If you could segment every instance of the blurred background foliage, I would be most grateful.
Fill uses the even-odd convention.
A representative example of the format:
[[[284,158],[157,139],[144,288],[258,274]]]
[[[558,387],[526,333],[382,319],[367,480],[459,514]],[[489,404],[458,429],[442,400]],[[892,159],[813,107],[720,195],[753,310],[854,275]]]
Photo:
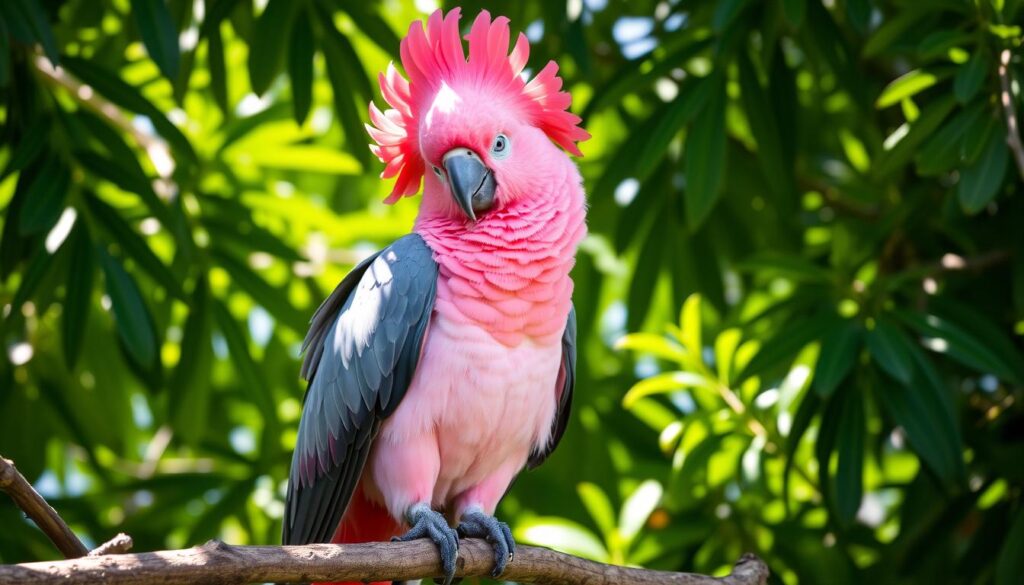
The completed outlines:
[[[579,162],[590,197],[590,227],[574,273],[582,353],[574,418],[564,443],[545,467],[522,476],[499,509],[521,539],[599,560],[702,572],[723,572],[744,550],[768,560],[777,583],[1019,583],[1024,571],[1024,359],[1024,202],[1006,114],[1020,108],[1022,14],[1018,0],[719,0],[486,2],[531,38],[533,71],[554,58],[592,135]],[[388,208],[362,126],[376,83],[409,23],[435,8],[433,1],[241,0],[6,0],[0,3],[0,307],[0,453],[12,458],[90,544],[127,530],[140,550],[188,546],[216,536],[235,543],[278,543],[285,479],[300,409],[299,344],[311,312],[353,263],[411,228],[416,199]],[[56,552],[4,497],[0,500],[0,562],[53,558]],[[485,3],[466,0],[467,23]],[[1000,75],[1003,52],[1013,57]]]

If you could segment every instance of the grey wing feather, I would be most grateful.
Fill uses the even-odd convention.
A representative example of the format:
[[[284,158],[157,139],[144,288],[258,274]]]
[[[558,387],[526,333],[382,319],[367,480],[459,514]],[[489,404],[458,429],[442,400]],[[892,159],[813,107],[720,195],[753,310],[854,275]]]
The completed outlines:
[[[434,305],[438,267],[422,237],[412,233],[355,267],[314,314],[304,345],[306,354],[301,373],[309,381],[292,461],[283,530],[284,544],[328,542],[336,529],[356,487],[381,421],[395,411],[411,382]]]
[[[576,345],[577,327],[575,308],[571,307],[566,326],[562,338],[562,359],[556,384],[557,407],[548,443],[543,447],[532,452],[528,461],[528,467],[532,469],[540,465],[556,448],[564,433],[569,421],[571,410],[572,395],[575,387],[576,373],[577,349]]]

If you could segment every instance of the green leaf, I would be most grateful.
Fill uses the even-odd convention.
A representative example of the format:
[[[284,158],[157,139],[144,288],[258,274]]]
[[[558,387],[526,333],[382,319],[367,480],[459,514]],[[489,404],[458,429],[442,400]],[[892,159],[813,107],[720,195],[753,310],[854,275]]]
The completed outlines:
[[[695,231],[705,220],[713,208],[719,196],[725,167],[726,140],[725,131],[725,106],[727,99],[724,83],[717,79],[715,91],[694,122],[687,137],[684,158],[684,171],[686,179],[686,187],[684,195],[687,223],[691,232]]]
[[[990,350],[984,342],[968,331],[949,320],[935,315],[904,311],[895,313],[902,319],[928,339],[927,346],[939,353],[943,353],[980,372],[992,374],[1002,379],[1020,383],[1013,366],[1009,365],[997,354]]]
[[[960,149],[961,161],[963,167],[975,163],[990,144],[991,136],[995,133],[1002,134],[1005,130],[1000,114],[988,107],[983,108],[981,122],[968,127],[964,134]]]
[[[877,319],[875,327],[867,332],[867,344],[873,358],[879,366],[895,379],[906,385],[910,384],[914,366],[912,360],[911,352],[912,343],[898,326],[881,317]]]
[[[765,371],[795,356],[803,347],[822,336],[825,332],[834,327],[835,317],[816,315],[808,317],[796,319],[763,344],[760,349],[743,370],[737,380],[744,380],[752,376],[759,375]]]
[[[702,339],[702,329],[701,316],[702,300],[700,294],[691,294],[684,303],[680,313],[680,325],[682,332],[681,340],[688,351],[693,355],[700,356],[703,350]]]
[[[627,331],[637,331],[641,329],[647,316],[659,275],[661,274],[662,260],[666,247],[660,242],[659,238],[649,235],[643,240],[635,262],[635,266],[627,294]]]
[[[592,519],[606,537],[614,532],[616,525],[616,519],[612,504],[607,495],[598,485],[588,482],[582,482],[577,485],[577,492]]]
[[[724,31],[742,10],[747,0],[720,0],[716,5],[712,20],[712,26],[715,31],[720,32]]]
[[[171,420],[174,430],[189,444],[196,445],[208,427],[207,423],[210,399],[209,384],[213,356],[211,342],[211,297],[206,277],[204,273],[197,280],[188,304],[189,310],[181,343],[181,356],[169,383]]]
[[[956,115],[930,138],[918,152],[915,158],[915,162],[919,175],[934,175],[951,170],[959,165],[962,138],[969,129],[979,123],[984,109],[984,104],[978,103],[973,106],[964,109]]]
[[[863,493],[863,472],[866,435],[866,419],[864,409],[864,400],[857,387],[848,387],[845,392],[844,402],[839,422],[837,449],[838,457],[836,475],[836,501],[840,522],[847,526],[851,525],[859,509]]]
[[[622,402],[623,408],[630,409],[641,399],[654,395],[678,391],[693,387],[708,388],[714,388],[714,383],[699,374],[683,371],[677,371],[657,374],[644,379],[636,383],[625,395]]]
[[[219,300],[212,300],[212,306],[213,314],[217,328],[223,336],[236,371],[241,379],[241,385],[244,390],[252,393],[252,399],[263,415],[266,422],[276,420],[276,403],[273,397],[268,381],[252,356],[243,330],[226,306]]]
[[[675,135],[703,108],[709,97],[714,84],[708,79],[699,79],[691,83],[685,83],[681,86],[677,97],[659,113],[652,117],[651,122],[655,122],[649,132],[636,150],[634,174],[638,180],[644,180],[665,157],[669,145]]]
[[[144,44],[150,57],[158,66],[163,75],[173,82],[178,76],[180,53],[178,42],[178,33],[170,13],[164,0],[131,0],[131,9],[140,32]]]
[[[972,35],[961,30],[944,29],[944,28],[931,33],[922,40],[918,46],[918,51],[923,59],[931,59],[939,57],[948,53],[949,49],[967,44],[973,41],[974,37]]]
[[[86,222],[78,220],[66,242],[70,252],[70,256],[62,314],[64,359],[69,371],[73,370],[79,356],[91,309],[96,266],[93,251],[93,246]]]
[[[768,183],[779,198],[791,197],[794,190],[792,167],[787,164],[778,119],[773,110],[771,99],[759,80],[752,61],[747,52],[742,52],[738,60],[742,102],[749,126],[757,144],[757,157]]]
[[[158,358],[157,351],[157,339],[152,318],[136,283],[117,260],[108,254],[102,247],[97,247],[97,253],[105,275],[106,289],[110,297],[118,332],[126,350],[142,366],[148,368],[153,366]]]
[[[29,45],[38,43],[42,46],[44,53],[53,65],[60,65],[59,53],[52,30],[40,2],[36,0],[6,0],[0,3],[0,15],[11,32],[11,36]],[[10,53],[4,52],[5,59]]]
[[[224,52],[225,52],[220,26],[215,26],[209,31],[207,49],[208,68],[211,79],[210,86],[214,99],[223,114],[228,115],[231,110],[228,95],[227,71]]]
[[[155,254],[144,239],[121,217],[119,212],[93,194],[87,194],[84,198],[88,210],[113,238],[123,252],[129,256],[174,298],[185,299],[180,280],[170,270]]]
[[[861,346],[861,329],[854,321],[845,321],[827,332],[823,339],[814,376],[814,388],[817,393],[823,396],[829,396],[846,377],[855,362]]]
[[[312,27],[309,18],[308,11],[302,10],[298,15],[292,31],[288,54],[289,64],[289,76],[291,81],[294,115],[297,124],[301,126],[308,115],[312,101],[314,42]]]
[[[142,169],[134,159],[114,158],[104,156],[94,152],[85,150],[75,150],[73,155],[83,167],[94,175],[111,183],[125,191],[137,194],[142,201],[158,220],[165,226],[170,226],[172,222],[168,207],[156,194],[148,177],[143,173]]]
[[[875,380],[875,393],[883,409],[896,424],[902,427],[912,448],[943,483],[950,485],[956,482],[958,463],[946,445],[951,440],[947,434],[948,424],[942,417],[936,415],[936,411],[933,407],[934,398],[914,387],[902,384],[884,384],[879,380]]]
[[[649,333],[632,333],[624,336],[615,342],[615,350],[630,350],[678,363],[687,361],[688,357],[684,349],[665,336]]]
[[[661,500],[663,489],[660,483],[654,480],[646,480],[639,485],[624,502],[620,512],[619,525],[620,535],[627,543],[631,543],[639,533],[642,528]]]
[[[514,530],[514,534],[516,541],[549,547],[570,554],[584,558],[599,561],[607,561],[610,556],[601,541],[588,529],[570,520],[558,517],[538,517],[516,523]]]
[[[995,585],[1012,585],[1019,582],[1021,576],[1024,572],[1024,557],[1021,553],[1024,548],[1024,508],[1018,508],[1012,524],[1004,540],[1001,551],[996,562],[995,575]]]
[[[288,33],[292,28],[297,9],[301,3],[290,0],[269,0],[260,16],[257,18],[250,48],[248,66],[251,87],[254,93],[261,96],[265,93],[281,69],[284,56],[287,51],[286,45]]]
[[[98,64],[82,58],[66,56],[62,62],[73,74],[100,94],[119,106],[148,117],[161,136],[182,156],[175,160],[179,163],[186,162],[192,164],[196,163],[197,157],[189,141],[179,129],[167,119],[164,113],[149,101],[134,87],[128,84],[115,74]]]
[[[32,123],[32,131],[24,133],[13,149],[6,166],[0,176],[1,181],[14,172],[22,170],[35,160],[44,150],[44,146],[48,144],[51,139],[51,120],[48,116]]]
[[[911,124],[908,132],[898,143],[889,150],[882,153],[878,158],[872,170],[875,177],[879,179],[887,178],[905,165],[916,153],[921,145],[943,122],[955,106],[955,99],[951,96],[945,96],[935,100],[923,109],[919,117]]]
[[[972,100],[981,88],[989,69],[990,63],[988,53],[983,50],[977,50],[969,61],[960,66],[954,80],[954,95],[959,103],[966,103]]]
[[[881,109],[894,105],[936,84],[941,78],[934,73],[920,69],[915,69],[901,76],[888,84],[882,91],[875,103],[876,108]]]
[[[53,263],[54,255],[47,251],[45,247],[39,246],[28,263],[18,287],[11,302],[12,310],[19,310],[33,296],[44,279],[48,274]]]
[[[1008,165],[1010,154],[1004,135],[1000,132],[992,132],[988,144],[975,164],[963,169],[957,189],[958,200],[965,213],[972,214],[980,212],[993,200],[1000,190]]]
[[[365,102],[359,99],[369,101],[371,92],[368,82],[350,43],[333,25],[325,28],[321,47],[327,67],[328,78],[331,82],[335,111],[343,131],[349,152],[357,158],[364,169],[370,165],[370,152],[365,146],[365,130],[361,114],[365,109]]]
[[[783,472],[783,496],[787,511],[789,507],[789,482],[792,469],[795,464],[795,454],[801,440],[809,427],[814,416],[821,409],[822,401],[818,393],[814,392],[806,392],[798,407],[793,419],[793,423],[785,440],[784,450],[785,456],[785,466]]]
[[[795,28],[799,28],[803,23],[806,13],[806,4],[807,0],[782,0],[783,13],[787,21]]]
[[[337,5],[348,13],[358,30],[369,38],[381,49],[387,53],[394,61],[400,61],[401,57],[399,49],[400,40],[391,27],[379,13],[368,4],[359,2],[349,2],[345,0],[336,0]]]
[[[209,251],[216,262],[228,272],[234,284],[247,293],[255,302],[263,307],[283,325],[288,327],[300,334],[304,334],[308,324],[308,317],[293,306],[287,295],[287,291],[270,285],[243,262],[219,249],[214,248]]]
[[[27,189],[25,201],[20,213],[18,228],[22,235],[30,235],[47,230],[53,226],[62,213],[70,185],[70,171],[59,157],[51,154],[42,165]]]

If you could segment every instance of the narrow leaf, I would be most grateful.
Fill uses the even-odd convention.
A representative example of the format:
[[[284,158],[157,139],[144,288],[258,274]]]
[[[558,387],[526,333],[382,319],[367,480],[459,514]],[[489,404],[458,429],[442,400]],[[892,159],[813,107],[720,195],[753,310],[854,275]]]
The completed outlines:
[[[987,51],[978,49],[968,61],[960,66],[954,79],[954,95],[959,103],[967,103],[976,95],[981,88],[989,68],[990,62]]]
[[[67,241],[71,255],[68,270],[62,314],[64,359],[69,371],[73,369],[82,348],[82,343],[92,305],[92,300],[96,269],[92,243],[85,221],[77,221]]]
[[[70,171],[64,163],[57,155],[51,154],[34,177],[27,190],[24,204],[21,208],[18,227],[21,235],[30,235],[47,230],[54,225],[62,213],[70,185]]]
[[[190,444],[195,444],[206,430],[209,406],[209,383],[212,363],[210,290],[205,275],[201,275],[198,279],[189,301],[189,314],[186,320],[181,345],[181,356],[169,383],[172,427]]]
[[[265,93],[281,68],[286,49],[287,36],[292,27],[297,8],[301,3],[290,0],[269,0],[264,10],[256,20],[254,33],[252,37],[256,42],[250,43],[248,66],[252,91],[260,96]]]
[[[911,353],[911,347],[912,343],[898,326],[880,317],[876,322],[876,326],[867,333],[867,344],[873,358],[879,366],[895,379],[906,385],[910,383],[913,372],[913,365]]]
[[[851,525],[859,509],[863,493],[863,472],[866,435],[866,424],[863,398],[858,387],[848,387],[845,392],[844,403],[839,422],[837,452],[838,457],[836,475],[836,501],[840,521],[847,526]]]
[[[975,214],[984,209],[997,195],[1002,184],[1007,169],[1010,155],[1004,136],[1000,131],[992,132],[987,145],[976,163],[962,170],[957,190],[958,199],[965,214]]]
[[[164,76],[173,82],[178,76],[180,53],[178,42],[178,33],[165,0],[131,0],[131,8],[140,32],[144,44],[150,57],[158,66]]]
[[[847,321],[832,329],[824,336],[822,343],[814,376],[814,388],[817,393],[823,396],[827,396],[832,393],[845,378],[855,362],[861,346],[861,329],[857,324],[851,321]]]
[[[301,126],[307,117],[309,112],[312,100],[313,70],[314,47],[313,42],[313,32],[309,17],[308,11],[302,10],[297,16],[292,32],[288,55],[289,63],[289,76],[291,81],[294,115],[297,124]]]
[[[921,69],[917,69],[904,74],[887,85],[877,99],[875,105],[879,110],[899,103],[903,100],[912,96],[934,85],[940,79],[936,74]]]
[[[691,232],[701,226],[713,208],[719,195],[725,166],[725,104],[727,100],[724,84],[718,80],[716,89],[694,122],[687,137],[684,158],[684,169],[686,180],[686,188],[684,196],[687,222]]]
[[[152,319],[136,283],[117,260],[108,254],[102,247],[98,247],[97,252],[105,276],[107,293],[110,297],[118,332],[125,348],[142,367],[151,368],[157,360],[157,341]]]

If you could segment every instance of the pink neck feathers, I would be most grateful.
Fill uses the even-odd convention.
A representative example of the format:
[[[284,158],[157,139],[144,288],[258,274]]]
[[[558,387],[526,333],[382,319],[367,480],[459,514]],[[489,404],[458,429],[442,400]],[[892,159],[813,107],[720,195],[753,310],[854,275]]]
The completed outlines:
[[[437,312],[453,323],[473,324],[486,330],[498,341],[507,346],[515,346],[528,339],[541,344],[555,343],[561,337],[570,307],[573,284],[569,277],[578,244],[586,234],[584,197],[578,172],[571,163],[566,165],[562,180],[551,183],[552,191],[520,198],[486,215],[472,225],[463,217],[447,214],[420,215],[414,228],[433,250],[440,267],[436,306]]]

